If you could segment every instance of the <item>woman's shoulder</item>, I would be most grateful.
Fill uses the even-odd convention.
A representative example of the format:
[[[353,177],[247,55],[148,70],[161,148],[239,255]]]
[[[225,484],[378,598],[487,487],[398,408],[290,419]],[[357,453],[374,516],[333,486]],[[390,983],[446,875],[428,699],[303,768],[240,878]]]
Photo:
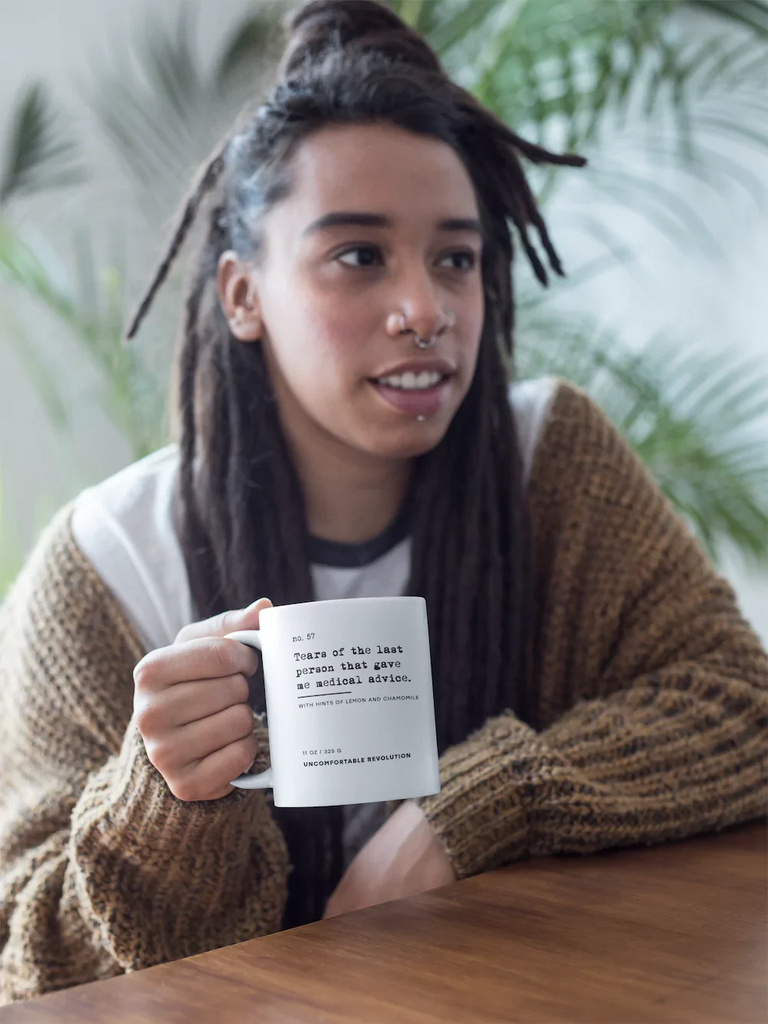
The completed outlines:
[[[552,405],[562,381],[555,377],[543,377],[513,383],[509,389],[509,399],[514,415],[518,444],[523,463],[525,482],[529,480],[534,460]]]
[[[541,427],[531,468],[528,491],[530,516],[543,550],[553,551],[560,544],[569,545],[575,550],[581,538],[586,544],[588,536],[605,539],[621,537],[621,541],[610,557],[630,560],[641,549],[646,550],[650,533],[660,536],[657,554],[666,546],[684,546],[693,541],[690,528],[655,481],[649,469],[599,404],[581,388],[564,380],[557,380]]]
[[[596,403],[575,384],[554,375],[516,382],[509,387],[509,398],[514,414],[518,445],[522,459],[525,483],[532,483],[550,470],[557,460],[564,457],[567,462],[582,447],[589,436],[593,439],[596,427],[613,431],[605,415]]]
[[[191,611],[186,569],[175,528],[173,510],[179,459],[178,446],[169,445],[126,467],[102,482],[81,492],[72,506],[71,529],[75,542],[121,605],[132,625],[148,650],[171,643],[182,626],[190,621]]]
[[[40,687],[43,676],[50,683],[61,677],[63,686],[80,685],[92,669],[100,678],[135,662],[141,657],[143,645],[130,618],[73,535],[72,524],[76,501],[72,501],[58,511],[41,533],[0,605],[0,692],[6,679],[12,679],[16,694],[34,692],[33,703],[40,700]]]
[[[99,483],[84,489],[75,500],[75,509],[96,502],[110,508],[115,514],[122,515],[129,514],[144,506],[161,492],[173,487],[179,463],[179,450],[177,444],[169,444],[126,466]]]
[[[560,378],[547,378],[550,388],[548,400],[538,419],[535,449],[531,458],[530,479],[534,488],[556,483],[562,486],[566,479],[574,495],[581,490],[592,490],[595,475],[609,480],[628,475],[647,484],[651,482],[650,474],[617,428],[596,401],[576,384]]]

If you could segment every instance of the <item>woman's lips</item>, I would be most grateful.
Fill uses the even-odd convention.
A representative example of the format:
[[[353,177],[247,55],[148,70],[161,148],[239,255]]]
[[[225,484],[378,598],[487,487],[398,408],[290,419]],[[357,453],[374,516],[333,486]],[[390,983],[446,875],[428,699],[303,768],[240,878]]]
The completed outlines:
[[[374,380],[369,382],[382,399],[404,415],[412,417],[425,416],[431,416],[438,412],[448,398],[452,377],[446,377],[433,387],[422,389],[408,389],[391,387]]]

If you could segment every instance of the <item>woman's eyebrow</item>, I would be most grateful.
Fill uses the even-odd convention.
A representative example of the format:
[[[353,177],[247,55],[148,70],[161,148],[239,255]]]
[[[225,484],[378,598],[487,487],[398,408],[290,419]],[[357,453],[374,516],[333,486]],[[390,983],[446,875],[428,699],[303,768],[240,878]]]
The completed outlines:
[[[388,227],[394,226],[391,218],[385,215],[358,211],[338,211],[326,214],[310,224],[302,233],[302,237],[329,228],[340,226]],[[482,238],[483,233],[480,220],[473,217],[468,218],[449,218],[439,221],[436,226],[438,230],[456,232],[475,232]]]

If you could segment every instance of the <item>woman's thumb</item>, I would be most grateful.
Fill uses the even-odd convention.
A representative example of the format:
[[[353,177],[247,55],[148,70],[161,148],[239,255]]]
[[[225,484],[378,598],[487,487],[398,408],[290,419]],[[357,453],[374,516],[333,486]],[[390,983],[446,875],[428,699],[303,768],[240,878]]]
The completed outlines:
[[[259,629],[259,615],[262,610],[272,607],[272,603],[270,599],[266,598],[260,598],[245,608],[231,613],[231,619],[227,619],[224,623],[226,627],[221,634],[232,631],[229,622],[238,623],[232,628],[237,629]],[[229,613],[224,613],[225,620]]]
[[[261,611],[272,606],[272,602],[267,598],[260,598],[245,608],[228,611],[199,622],[193,623],[183,628],[177,636],[175,642],[178,643],[206,637],[223,637],[229,633],[242,630],[259,629],[259,615]]]

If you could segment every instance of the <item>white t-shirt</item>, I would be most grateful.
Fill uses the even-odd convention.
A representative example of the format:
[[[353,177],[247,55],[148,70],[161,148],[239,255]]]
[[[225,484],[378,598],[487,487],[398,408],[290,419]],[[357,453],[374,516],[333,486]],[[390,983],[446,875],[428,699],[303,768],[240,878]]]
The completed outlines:
[[[83,491],[76,500],[71,525],[75,540],[121,606],[147,651],[172,644],[179,631],[195,619],[184,559],[173,521],[173,499],[179,462],[178,446],[170,445],[133,464],[99,484]],[[410,540],[406,533],[407,525],[401,517],[380,536],[365,544],[351,545],[311,540],[312,575],[317,600],[363,597],[398,596],[404,592],[410,573]],[[553,377],[512,385],[510,396],[523,457],[525,480],[529,477],[537,442],[558,383]],[[381,822],[383,813],[381,805],[359,805],[348,812],[344,839],[346,863]]]

